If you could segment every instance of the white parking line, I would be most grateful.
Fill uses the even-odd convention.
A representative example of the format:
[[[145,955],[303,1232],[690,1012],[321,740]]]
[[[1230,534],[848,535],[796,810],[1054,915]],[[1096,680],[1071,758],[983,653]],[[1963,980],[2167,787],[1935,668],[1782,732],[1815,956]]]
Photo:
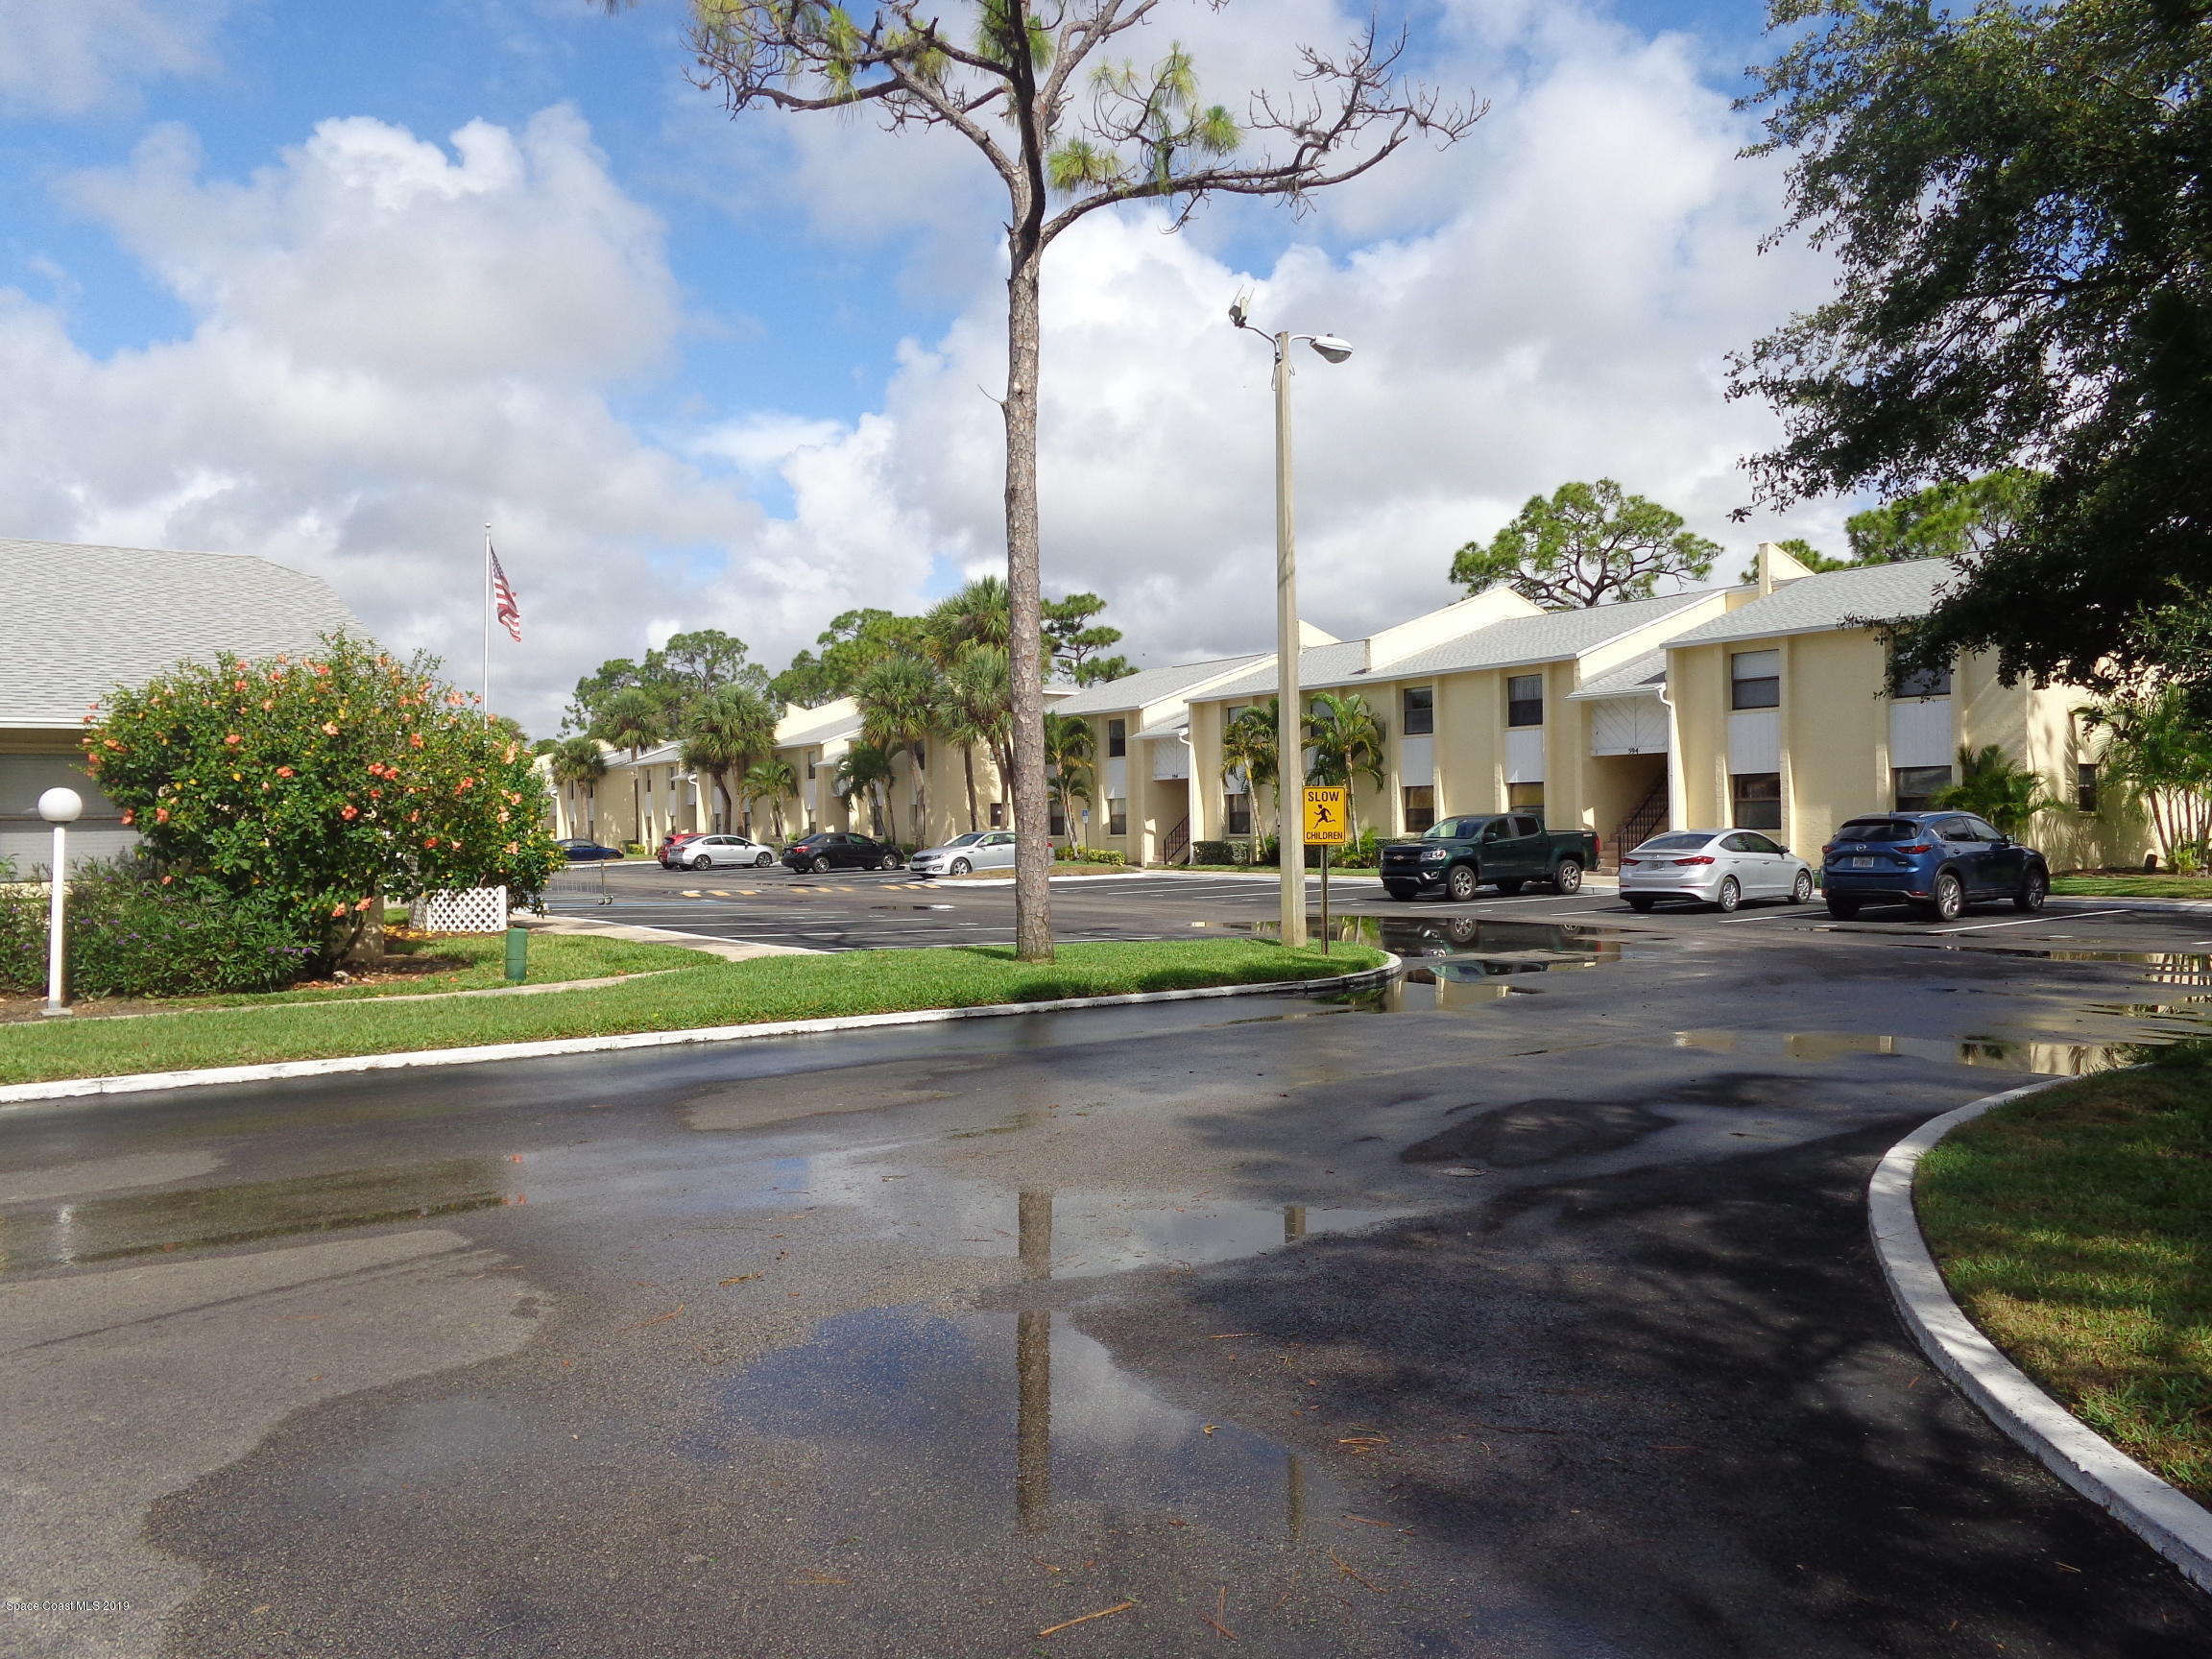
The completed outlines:
[[[1730,925],[1735,923],[1781,920],[1802,920],[1809,916],[1822,913],[1805,909],[1792,908],[1767,912],[1758,915],[1727,917],[1719,925]]]
[[[2031,916],[2012,921],[1934,929],[1930,931],[1939,934],[1948,934],[2030,925],[2040,922],[2047,923],[2060,919],[2071,921],[2093,916],[2131,913],[2128,906],[2085,912],[2068,911],[2061,917]]]

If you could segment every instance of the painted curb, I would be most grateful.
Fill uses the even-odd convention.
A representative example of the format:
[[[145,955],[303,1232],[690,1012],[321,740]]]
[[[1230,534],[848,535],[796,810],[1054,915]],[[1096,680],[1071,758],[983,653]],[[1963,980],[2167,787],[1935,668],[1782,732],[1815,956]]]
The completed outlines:
[[[1891,1147],[1868,1184],[1869,1227],[1877,1258],[1903,1321],[1934,1364],[2007,1432],[2069,1486],[2133,1530],[2200,1588],[2212,1592],[2212,1514],[2097,1434],[2007,1358],[1972,1323],[1948,1290],[1917,1223],[1911,1193],[1918,1161],[1953,1129],[1999,1106],[2071,1079],[2055,1078],[1977,1100],[1935,1118]]]
[[[2053,894],[2046,901],[2047,907],[2071,910],[2093,906],[2108,906],[2116,910],[2144,910],[2189,914],[2212,912],[2212,901],[2197,901],[2168,898]]]
[[[1342,990],[1393,977],[1404,969],[1402,959],[1387,951],[1382,965],[1357,973],[1319,978],[892,1013],[353,1056],[179,1071],[56,1080],[0,1087],[0,1109],[45,1101],[388,1070],[453,1066],[629,1049],[823,1034],[974,1019],[1282,993]]]

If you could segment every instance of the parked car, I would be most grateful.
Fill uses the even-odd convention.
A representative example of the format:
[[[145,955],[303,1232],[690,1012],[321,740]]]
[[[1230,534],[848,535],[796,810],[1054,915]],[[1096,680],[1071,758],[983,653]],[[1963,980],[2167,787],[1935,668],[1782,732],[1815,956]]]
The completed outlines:
[[[1831,915],[1848,920],[1868,902],[1905,902],[1929,918],[1956,921],[1971,902],[2008,899],[2021,912],[2040,911],[2049,893],[2051,872],[2043,853],[2011,839],[1973,814],[1953,811],[1876,813],[1847,820],[1823,851],[1822,884]]]
[[[895,870],[904,861],[898,847],[860,834],[839,831],[820,831],[803,838],[786,849],[781,859],[794,873],[805,874],[837,868]]]
[[[766,867],[774,863],[777,856],[773,848],[735,833],[703,833],[682,838],[662,852],[661,861],[664,867],[703,870],[717,866],[744,866]]]
[[[582,838],[565,838],[555,842],[570,862],[620,859],[625,855],[620,850]]]
[[[1633,910],[1647,913],[1662,899],[1694,901],[1733,912],[1744,900],[1780,899],[1796,905],[1811,902],[1815,882],[1809,863],[1759,831],[1741,830],[1688,830],[1652,837],[1620,858],[1620,892]]]
[[[1440,890],[1456,902],[1472,899],[1480,885],[1490,883],[1502,894],[1517,893],[1528,880],[1547,880],[1562,895],[1579,891],[1584,872],[1597,861],[1599,838],[1590,830],[1547,831],[1539,818],[1524,813],[1445,818],[1413,839],[1385,842],[1381,849],[1381,875],[1386,890],[1395,899],[1409,900],[1425,890]]]
[[[665,867],[673,867],[670,856],[673,850],[685,843],[700,838],[707,831],[689,831],[685,832],[672,832],[663,836],[656,855],[659,861]]]
[[[968,831],[940,847],[918,851],[908,860],[909,868],[920,875],[964,875],[977,869],[1012,868],[1016,854],[1016,836],[1012,830]]]

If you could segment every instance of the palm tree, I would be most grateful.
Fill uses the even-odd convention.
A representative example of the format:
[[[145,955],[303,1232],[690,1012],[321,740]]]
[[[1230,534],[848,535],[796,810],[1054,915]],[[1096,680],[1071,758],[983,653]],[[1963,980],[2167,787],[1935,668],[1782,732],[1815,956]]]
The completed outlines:
[[[869,742],[890,752],[904,747],[911,764],[917,838],[926,836],[928,820],[925,743],[941,722],[946,690],[933,666],[914,657],[892,657],[877,663],[862,676],[854,692],[861,713],[863,734]]]
[[[1222,738],[1222,777],[1225,783],[1240,773],[1248,791],[1255,798],[1262,785],[1272,788],[1277,780],[1279,756],[1277,743],[1279,698],[1270,698],[1266,704],[1251,706],[1225,726]]]
[[[1365,777],[1378,790],[1383,786],[1384,731],[1367,703],[1360,694],[1322,691],[1313,697],[1310,715],[1305,723],[1307,738],[1313,752],[1308,779],[1315,784],[1343,786],[1346,790],[1346,830],[1355,841],[1358,837],[1355,780]]]
[[[607,769],[605,754],[597,740],[579,734],[561,740],[551,752],[550,772],[555,782],[570,792],[571,803],[570,829],[574,828],[574,792],[579,788],[589,791],[605,776]]]
[[[685,714],[681,759],[685,767],[709,774],[724,800],[726,815],[723,829],[731,829],[737,805],[730,779],[774,752],[775,716],[763,696],[742,685],[725,684],[697,698]]]
[[[748,804],[748,820],[751,803],[764,799],[769,802],[774,836],[779,843],[785,839],[783,802],[786,796],[796,796],[799,782],[791,762],[773,757],[756,762],[746,770],[740,783],[740,788]]]
[[[1010,606],[1005,579],[987,575],[969,582],[962,589],[936,604],[922,620],[931,655],[941,667],[949,667],[966,647],[981,644],[1006,650],[1010,633]]]
[[[1071,801],[1078,799],[1089,801],[1092,797],[1092,781],[1094,735],[1089,722],[1077,716],[1066,715],[1047,710],[1044,716],[1044,745],[1046,763],[1050,772],[1053,789],[1060,805],[1061,816],[1072,829],[1076,822]]]
[[[1936,793],[1933,802],[1938,809],[1964,810],[1983,818],[2009,838],[2023,837],[2035,814],[2056,805],[2040,775],[2016,763],[1998,744],[1988,744],[1978,751],[1965,744],[1959,749],[1960,782]]]
[[[2109,733],[2103,761],[2105,776],[2142,805],[2169,855],[2184,846],[2200,845],[2212,834],[2212,728],[2194,715],[2187,693],[2176,685],[2137,698],[2120,699],[2079,711],[2085,727]]]
[[[643,751],[662,741],[663,710],[659,700],[644,689],[633,686],[620,690],[608,700],[590,734],[630,753],[631,765],[634,834],[641,841],[645,833],[637,763]]]
[[[969,830],[980,829],[973,750],[980,744],[991,753],[1002,783],[1010,776],[1011,705],[1008,657],[1002,647],[976,643],[964,646],[950,662],[945,674],[944,737],[961,747],[967,795]]]
[[[864,740],[854,742],[837,765],[836,780],[841,789],[849,798],[856,792],[865,791],[870,807],[874,831],[878,839],[886,839],[884,791],[894,777],[893,753],[887,748]]]

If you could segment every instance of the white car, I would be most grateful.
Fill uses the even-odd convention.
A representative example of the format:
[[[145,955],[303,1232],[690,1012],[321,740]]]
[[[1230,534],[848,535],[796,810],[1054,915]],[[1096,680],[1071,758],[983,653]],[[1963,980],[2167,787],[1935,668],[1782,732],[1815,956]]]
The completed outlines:
[[[736,834],[709,834],[691,838],[671,851],[672,861],[689,870],[704,870],[717,866],[742,866],[766,867],[775,863],[777,855],[772,848]]]
[[[1648,912],[1660,899],[1690,900],[1731,911],[1749,899],[1779,899],[1797,905],[1811,902],[1815,882],[1809,863],[1759,831],[1743,830],[1690,830],[1651,837],[1620,859],[1620,892],[1634,911]]]
[[[944,845],[915,853],[908,861],[909,870],[922,875],[965,875],[977,869],[1011,868],[1015,863],[1016,836],[1012,830],[968,831]]]

